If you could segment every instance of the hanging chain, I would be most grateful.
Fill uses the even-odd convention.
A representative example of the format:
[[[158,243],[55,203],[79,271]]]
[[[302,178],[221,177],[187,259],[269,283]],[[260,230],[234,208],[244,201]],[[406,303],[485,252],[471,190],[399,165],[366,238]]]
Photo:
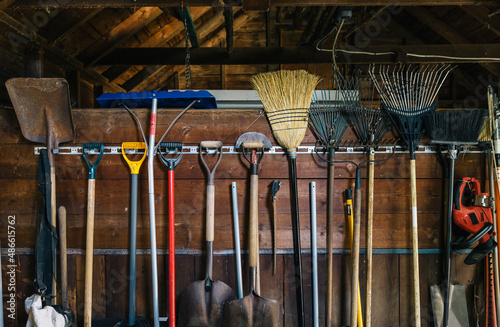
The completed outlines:
[[[185,35],[186,33],[185,40],[185,88],[186,90],[190,88],[190,80],[191,76],[190,65],[190,60],[189,39],[189,35],[186,18],[184,19]]]

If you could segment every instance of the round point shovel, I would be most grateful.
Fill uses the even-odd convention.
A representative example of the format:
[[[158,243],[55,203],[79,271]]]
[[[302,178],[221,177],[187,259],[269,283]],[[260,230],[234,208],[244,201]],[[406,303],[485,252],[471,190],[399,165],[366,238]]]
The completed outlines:
[[[249,260],[251,281],[250,290],[250,294],[241,299],[228,302],[224,308],[224,326],[262,326],[279,326],[280,307],[279,303],[275,300],[263,298],[256,291],[257,284],[258,250],[258,183],[257,166],[258,162],[254,151],[258,148],[262,149],[262,154],[266,144],[265,140],[241,142],[241,146],[245,149],[253,149],[251,164],[250,193],[250,210],[249,233]]]
[[[94,220],[95,198],[95,183],[97,166],[103,155],[103,151],[104,147],[102,143],[86,143],[82,145],[83,157],[88,167],[88,189],[87,212],[86,250],[85,263],[85,285],[84,308],[84,327],[91,327],[92,309],[92,286],[93,260]],[[92,165],[87,158],[87,154],[93,154],[98,153],[97,158]]]
[[[180,295],[178,319],[178,327],[187,326],[222,326],[224,304],[228,301],[236,299],[235,292],[228,285],[221,281],[212,281],[212,274],[213,251],[214,233],[214,206],[215,200],[214,173],[221,160],[222,152],[222,142],[218,141],[202,141],[200,144],[200,159],[207,173],[207,196],[206,227],[207,256],[206,269],[206,276],[204,280],[194,282],[187,286]],[[203,159],[203,149],[207,149],[207,153],[211,151],[219,152],[219,156],[217,161],[211,171]]]

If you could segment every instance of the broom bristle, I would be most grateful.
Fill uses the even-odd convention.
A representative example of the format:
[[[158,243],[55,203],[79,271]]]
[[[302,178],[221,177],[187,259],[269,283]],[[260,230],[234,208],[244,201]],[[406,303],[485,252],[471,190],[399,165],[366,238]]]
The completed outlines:
[[[438,111],[423,118],[431,139],[436,142],[440,141],[464,143],[473,143],[478,141],[478,138],[484,125],[485,118],[487,115],[487,110],[483,109],[471,109],[459,110],[448,110]]]
[[[275,138],[281,146],[293,151],[298,147],[304,138],[308,123],[308,113],[311,102],[312,95],[320,78],[303,70],[287,71],[288,70],[264,73],[252,76],[250,80],[252,86],[257,92],[263,104]]]

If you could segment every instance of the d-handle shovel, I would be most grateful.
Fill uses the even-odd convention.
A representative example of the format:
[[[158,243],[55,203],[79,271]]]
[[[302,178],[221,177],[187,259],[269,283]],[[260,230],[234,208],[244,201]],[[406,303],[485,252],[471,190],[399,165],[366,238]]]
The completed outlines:
[[[213,249],[214,235],[214,204],[215,200],[214,177],[214,173],[222,158],[222,142],[218,141],[202,141],[200,144],[200,159],[207,174],[207,197],[206,220],[206,242],[207,250],[206,275],[205,279],[194,282],[187,286],[180,295],[179,304],[178,327],[187,326],[222,326],[223,311],[225,302],[236,299],[235,292],[226,284],[221,281],[212,281],[212,274]],[[203,152],[205,148],[207,153],[219,153],[218,160],[210,170],[203,157]]]
[[[255,193],[258,200],[258,169],[264,155],[266,149],[270,149],[272,145],[269,139],[261,133],[255,132],[248,132],[241,135],[236,142],[235,148],[241,148],[244,157],[250,164],[250,185],[251,199],[254,195],[252,194]],[[256,284],[255,289],[257,294],[260,294],[260,275],[259,262],[257,262],[257,267]],[[255,215],[258,222],[258,204],[256,203],[250,206],[250,216]],[[257,253],[259,250],[259,245],[257,239]]]
[[[136,255],[137,233],[137,212],[138,190],[138,176],[141,166],[145,159],[147,154],[147,145],[143,142],[123,142],[121,146],[122,155],[129,167],[131,175],[131,191],[130,214],[130,251],[129,272],[130,276],[129,287],[129,305],[128,326],[133,326],[138,325],[147,326],[148,324],[144,318],[140,318],[136,319],[135,310],[136,296]],[[127,152],[137,151],[142,150],[145,152],[139,160],[130,160],[127,156]],[[125,321],[121,321],[120,325],[123,325]]]
[[[168,280],[169,290],[169,316],[168,321],[170,327],[175,327],[176,323],[176,319],[175,304],[176,300],[175,295],[175,215],[174,186],[174,174],[175,168],[182,158],[182,152],[183,144],[180,142],[160,142],[158,154],[163,163],[168,167],[168,218],[169,240],[169,270],[168,274],[169,276]],[[166,158],[162,152],[169,154],[177,155],[173,158]]]
[[[224,308],[224,317],[223,326],[238,326],[242,327],[247,326],[279,326],[280,306],[276,300],[263,298],[256,291],[256,286],[258,258],[258,189],[257,184],[258,179],[257,175],[251,173],[250,186],[250,210],[249,233],[249,259],[251,283],[250,286],[250,294],[241,299],[228,302]]]
[[[95,186],[96,172],[98,164],[102,158],[103,154],[104,146],[102,143],[86,143],[82,145],[83,157],[88,167],[88,189],[87,212],[86,250],[85,263],[85,284],[84,307],[84,327],[91,327],[92,309],[92,283],[93,261],[93,247],[94,225],[95,197]],[[86,155],[98,153],[97,158],[92,165]]]

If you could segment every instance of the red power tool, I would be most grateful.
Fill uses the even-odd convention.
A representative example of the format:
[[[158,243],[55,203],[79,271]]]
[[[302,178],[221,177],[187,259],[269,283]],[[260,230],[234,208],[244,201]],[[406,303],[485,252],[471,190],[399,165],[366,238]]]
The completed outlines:
[[[456,183],[454,193],[453,221],[462,231],[466,232],[459,236],[452,245],[452,250],[458,253],[463,253],[463,250],[468,248],[479,241],[479,243],[469,254],[463,262],[469,265],[474,264],[481,260],[497,246],[497,242],[493,239],[494,233],[492,220],[492,212],[489,206],[489,193],[481,193],[480,183],[474,178],[470,177],[464,177]]]

